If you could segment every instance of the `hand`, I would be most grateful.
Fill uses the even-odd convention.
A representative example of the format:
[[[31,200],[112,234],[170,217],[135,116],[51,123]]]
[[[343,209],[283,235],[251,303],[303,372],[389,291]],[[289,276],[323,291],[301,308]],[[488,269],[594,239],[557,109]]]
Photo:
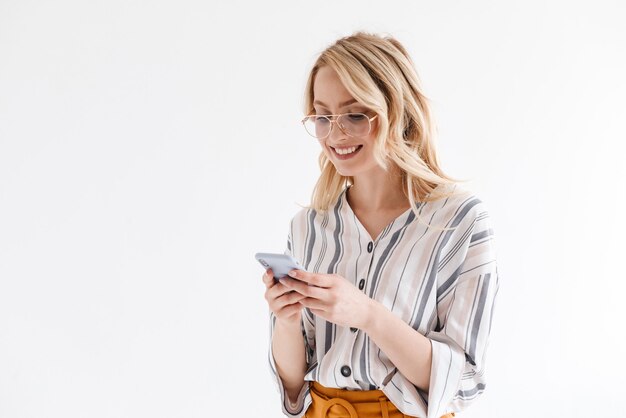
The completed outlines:
[[[286,277],[279,280],[288,289],[295,290],[298,294],[306,296],[298,302],[310,309],[312,313],[338,325],[346,327],[354,327],[364,329],[369,322],[369,315],[371,311],[372,300],[365,294],[343,277],[337,274],[331,274],[311,273],[300,270],[293,270],[288,275],[297,279]]]
[[[299,303],[305,296],[295,292],[282,284],[278,283],[274,280],[273,272],[271,269],[267,269],[263,276],[263,281],[266,287],[265,297],[271,310],[279,321],[287,325],[295,326],[300,324],[301,320],[301,311],[304,307]]]

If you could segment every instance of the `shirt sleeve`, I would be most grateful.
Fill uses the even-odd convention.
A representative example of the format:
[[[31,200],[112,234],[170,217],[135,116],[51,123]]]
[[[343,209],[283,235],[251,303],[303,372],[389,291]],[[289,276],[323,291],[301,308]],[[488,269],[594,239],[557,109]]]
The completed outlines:
[[[427,418],[438,418],[446,413],[462,411],[486,389],[485,372],[485,361],[495,301],[499,285],[493,231],[490,224],[488,213],[481,202],[474,206],[473,216],[468,216],[469,225],[461,223],[455,232],[458,238],[449,240],[449,246],[444,255],[461,261],[452,264],[453,274],[449,278],[444,275],[442,282],[438,284],[437,328],[426,335],[431,341],[432,353],[431,374],[428,395],[428,409]]]
[[[268,354],[270,370],[276,388],[280,394],[283,414],[288,417],[299,418],[303,416],[312,401],[309,391],[309,385],[304,384],[297,398],[295,403],[291,403],[277,369],[273,354],[272,345],[273,338],[276,320],[274,313],[270,310],[270,328],[269,347]],[[301,328],[305,349],[307,364],[310,365],[313,352],[311,347],[315,345],[312,340],[313,336],[304,325],[305,320],[305,313],[303,310],[302,315]],[[290,231],[287,241],[287,248],[284,252],[284,254],[292,255],[292,235]]]

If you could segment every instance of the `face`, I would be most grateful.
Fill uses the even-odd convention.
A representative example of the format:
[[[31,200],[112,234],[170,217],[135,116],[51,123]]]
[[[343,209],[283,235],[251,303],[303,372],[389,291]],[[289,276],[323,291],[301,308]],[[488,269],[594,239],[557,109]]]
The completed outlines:
[[[345,134],[334,122],[330,135],[324,139],[319,140],[324,152],[341,175],[354,177],[368,173],[373,174],[381,169],[374,159],[372,150],[378,125],[377,118],[371,121],[371,129],[368,135],[361,137],[352,137]],[[351,113],[363,113],[372,118],[376,114],[356,101],[344,86],[336,72],[328,66],[323,66],[318,70],[314,82],[314,106],[315,114],[320,115]],[[349,150],[356,145],[357,149],[352,153],[341,155],[336,150]]]

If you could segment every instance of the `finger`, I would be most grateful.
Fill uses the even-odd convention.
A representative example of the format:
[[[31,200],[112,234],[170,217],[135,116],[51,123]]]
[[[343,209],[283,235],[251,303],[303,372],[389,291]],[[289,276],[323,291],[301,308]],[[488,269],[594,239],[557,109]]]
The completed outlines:
[[[267,269],[263,276],[263,281],[265,285],[268,289],[272,287],[277,283],[274,279],[273,272],[271,268],[270,268],[268,269]]]
[[[296,303],[305,298],[306,296],[300,294],[296,292],[289,292],[284,294],[277,298],[276,297],[275,303],[278,308],[282,308],[282,307]]]
[[[269,301],[274,300],[278,298],[284,294],[292,291],[292,290],[281,283],[277,282],[271,287],[266,290],[266,299]]]
[[[300,300],[299,303],[308,308],[312,310],[326,311],[327,305],[322,301],[318,299],[306,297]]]
[[[281,309],[276,312],[276,315],[281,317],[288,318],[289,318],[299,313],[303,308],[303,306],[299,303],[293,303],[295,304],[288,305]]]
[[[303,270],[293,270],[289,272],[289,276],[308,283],[315,286],[327,288],[331,286],[332,282],[329,275],[320,274],[307,272]]]
[[[301,294],[319,299],[323,299],[327,292],[322,288],[310,285],[305,282],[287,277],[279,279],[279,282],[288,288],[292,289]]]

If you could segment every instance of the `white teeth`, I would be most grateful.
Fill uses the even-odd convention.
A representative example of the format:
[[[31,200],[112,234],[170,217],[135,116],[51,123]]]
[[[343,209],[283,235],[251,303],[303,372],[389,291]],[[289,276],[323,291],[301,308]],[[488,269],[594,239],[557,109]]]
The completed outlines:
[[[359,146],[355,146],[353,147],[342,149],[335,148],[335,150],[338,154],[343,155],[349,154],[354,152],[358,147]]]

